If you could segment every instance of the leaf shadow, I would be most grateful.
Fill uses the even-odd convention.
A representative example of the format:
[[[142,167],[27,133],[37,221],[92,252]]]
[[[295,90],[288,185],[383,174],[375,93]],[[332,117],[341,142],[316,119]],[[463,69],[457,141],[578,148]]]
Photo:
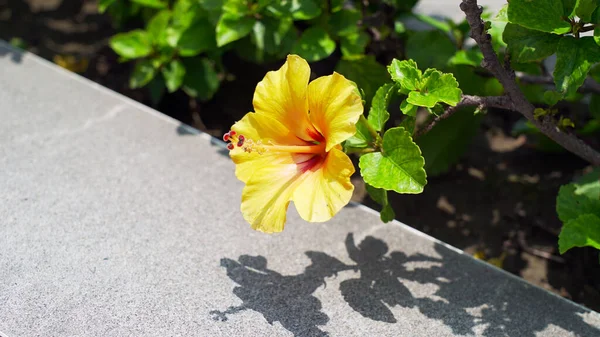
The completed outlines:
[[[0,41],[0,58],[9,57],[10,57],[11,61],[15,63],[21,63],[23,56],[23,52],[13,47],[8,44],[3,43],[5,42]]]
[[[553,332],[558,327],[581,336],[600,336],[600,330],[584,321],[582,315],[587,311],[509,274],[502,272],[435,242],[436,257],[419,254],[407,255],[400,251],[389,252],[389,246],[382,240],[369,235],[356,245],[353,234],[349,232],[345,241],[346,250],[353,264],[345,264],[338,259],[321,252],[305,252],[312,262],[303,273],[295,275],[285,275],[267,268],[267,259],[262,256],[241,255],[237,261],[226,258],[221,259],[221,265],[227,269],[227,274],[237,285],[232,292],[244,303],[238,306],[232,306],[223,311],[215,310],[211,311],[214,320],[226,321],[229,316],[245,310],[252,310],[262,314],[268,323],[280,322],[283,327],[297,336],[329,336],[322,328],[330,321],[318,298],[314,296],[315,291],[325,283],[326,278],[334,276],[343,271],[354,270],[359,274],[344,273],[345,279],[340,282],[339,290],[328,288],[329,292],[338,291],[346,303],[356,312],[366,319],[391,324],[390,331],[398,331],[409,327],[402,326],[394,313],[397,307],[417,309],[423,316],[440,322],[458,335],[535,337],[548,328]],[[415,289],[415,285],[435,289],[433,293],[425,294]]]
[[[240,286],[234,288],[233,293],[244,302],[238,306],[232,306],[223,311],[215,310],[210,312],[214,320],[228,321],[228,316],[245,310],[253,310],[262,314],[268,323],[279,322],[284,328],[298,336],[327,336],[329,335],[318,327],[324,325],[330,320],[328,316],[323,312],[321,302],[313,294],[320,286],[325,284],[325,278],[336,275],[340,271],[352,269],[337,259],[320,252],[308,252],[306,254],[312,262],[303,273],[296,275],[283,275],[267,268],[267,260],[262,256],[241,255],[237,261],[226,258],[221,259],[221,265],[227,269],[227,275]]]

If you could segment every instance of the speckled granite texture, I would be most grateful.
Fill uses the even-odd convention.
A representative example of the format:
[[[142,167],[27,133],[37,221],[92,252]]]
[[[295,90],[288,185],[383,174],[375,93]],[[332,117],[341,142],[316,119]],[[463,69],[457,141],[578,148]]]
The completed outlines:
[[[22,55],[0,43],[0,331],[10,337],[25,336],[441,336],[600,336],[600,316],[470,257],[400,223],[381,224],[376,213],[359,205],[350,205],[327,224],[304,223],[291,207],[287,228],[281,235],[267,235],[250,230],[238,211],[242,184],[234,178],[234,166],[217,142],[150,109],[28,54]]]

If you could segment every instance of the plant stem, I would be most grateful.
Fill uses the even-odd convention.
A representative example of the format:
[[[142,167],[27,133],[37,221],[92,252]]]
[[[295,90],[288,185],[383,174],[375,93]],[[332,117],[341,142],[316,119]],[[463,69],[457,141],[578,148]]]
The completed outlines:
[[[433,119],[426,125],[415,132],[413,138],[417,138],[427,133],[440,121],[446,119],[452,115],[462,107],[475,106],[482,108],[486,108],[493,107],[507,109],[512,109],[512,103],[507,96],[492,96],[484,97],[467,95],[463,95],[461,101],[455,106],[447,108],[444,113]]]
[[[381,137],[378,132],[377,130],[376,130],[369,124],[367,120],[364,116],[364,114],[361,114],[360,117],[359,122],[360,122],[366,127],[373,138],[376,139],[376,143],[379,144],[381,144]]]
[[[345,152],[348,154],[353,154],[351,153],[362,154],[376,152],[376,149],[369,147],[362,149],[352,149]]]
[[[545,116],[539,119],[535,118],[533,112],[535,108],[527,99],[520,89],[515,81],[515,74],[511,69],[505,68],[501,65],[493,48],[491,42],[491,36],[484,30],[484,23],[481,18],[482,8],[477,4],[477,0],[462,0],[460,6],[461,10],[465,13],[467,22],[471,28],[471,36],[476,42],[484,56],[481,66],[491,72],[499,81],[503,86],[507,96],[511,101],[514,110],[522,114],[544,134],[566,149],[591,163],[595,166],[600,166],[600,153],[576,137],[575,135],[567,133],[558,128],[551,116]]]

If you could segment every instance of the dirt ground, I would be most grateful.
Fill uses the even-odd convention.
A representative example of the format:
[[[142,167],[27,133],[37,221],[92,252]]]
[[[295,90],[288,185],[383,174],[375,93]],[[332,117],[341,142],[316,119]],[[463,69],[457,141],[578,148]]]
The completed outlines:
[[[600,311],[600,270],[598,252],[591,249],[574,249],[563,256],[557,253],[557,236],[561,225],[555,211],[555,200],[559,187],[586,169],[586,163],[569,154],[548,154],[534,150],[525,139],[510,137],[510,130],[518,115],[504,111],[490,111],[484,118],[482,126],[470,148],[458,164],[445,174],[435,177],[429,177],[425,192],[419,195],[390,195],[397,219],[437,238],[497,265],[535,284],[596,310]],[[72,55],[89,60],[89,66],[81,75],[151,106],[146,90],[128,90],[127,83],[131,64],[118,62],[117,57],[107,46],[107,40],[114,32],[108,16],[96,14],[96,0],[0,0],[0,38],[7,41],[18,36],[26,42],[29,50],[50,60],[56,55]],[[231,55],[226,55],[223,62],[230,72],[238,75],[235,80],[222,83],[221,89],[211,101],[204,103],[192,101],[182,92],[167,95],[155,108],[179,120],[217,136],[228,130],[229,126],[250,110],[253,88],[266,72],[277,65],[262,66],[250,65]],[[336,52],[330,59],[311,65],[317,75],[330,73],[339,56]],[[363,185],[358,175],[353,179],[357,189],[353,199],[379,209],[365,194]]]

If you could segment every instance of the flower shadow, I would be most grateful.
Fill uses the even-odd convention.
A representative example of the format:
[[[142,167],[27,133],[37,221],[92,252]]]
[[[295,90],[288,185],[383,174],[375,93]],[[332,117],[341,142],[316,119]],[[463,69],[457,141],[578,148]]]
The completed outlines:
[[[328,336],[320,327],[329,322],[329,317],[323,312],[321,303],[313,294],[320,286],[325,284],[325,279],[345,270],[359,271],[358,277],[348,277],[340,282],[339,292],[349,307],[366,319],[391,324],[390,329],[403,329],[394,313],[398,307],[417,309],[421,314],[446,326],[456,335],[499,336],[514,336],[533,337],[542,332],[555,336],[557,327],[584,337],[600,335],[599,329],[585,322],[582,315],[587,310],[568,304],[564,299],[550,295],[543,290],[516,279],[511,275],[503,274],[463,254],[459,254],[443,245],[435,243],[436,257],[419,254],[408,255],[399,251],[389,252],[388,245],[382,240],[369,235],[356,245],[352,234],[348,233],[345,242],[347,254],[354,263],[349,265],[322,252],[306,252],[312,262],[303,273],[296,275],[283,275],[267,268],[267,261],[264,257],[241,255],[237,261],[225,258],[221,260],[221,265],[227,269],[228,276],[239,285],[232,292],[244,302],[240,305],[228,308],[224,311],[212,311],[213,319],[225,321],[229,315],[248,309],[261,313],[270,324],[277,321],[296,336]],[[421,286],[430,290],[414,290]],[[327,289],[331,292],[337,289]]]

